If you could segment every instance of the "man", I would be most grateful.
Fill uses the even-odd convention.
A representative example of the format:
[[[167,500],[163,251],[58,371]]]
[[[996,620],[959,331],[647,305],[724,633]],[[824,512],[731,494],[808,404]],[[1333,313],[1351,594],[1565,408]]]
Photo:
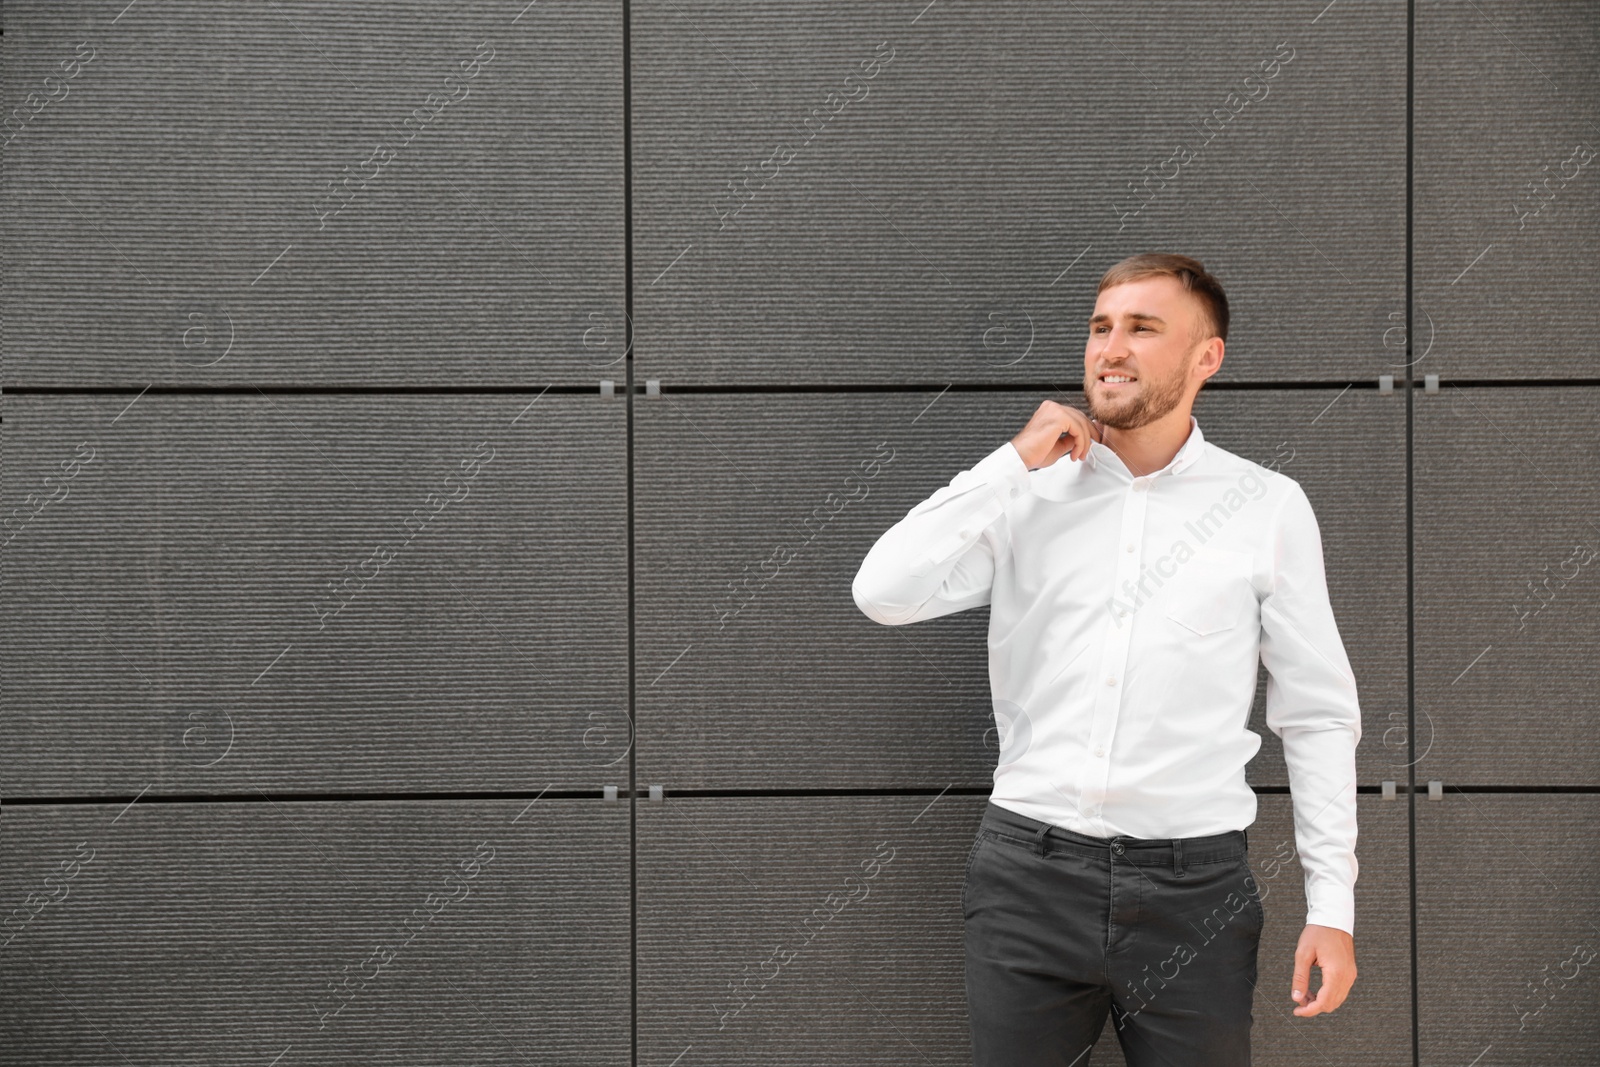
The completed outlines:
[[[878,623],[898,626],[989,604],[990,680],[1004,746],[963,885],[967,985],[976,1065],[1084,1065],[1109,1013],[1130,1067],[1248,1065],[1262,905],[1248,859],[1246,833],[1258,807],[1244,770],[1262,742],[1247,726],[1260,662],[1269,670],[1265,722],[1283,740],[1309,912],[1295,956],[1291,996],[1302,1018],[1337,1009],[1356,977],[1353,941],[1356,823],[1354,750],[1362,732],[1356,686],[1328,600],[1319,527],[1299,483],[1206,442],[1191,411],[1196,394],[1222,364],[1229,310],[1221,284],[1190,256],[1144,253],[1115,264],[1101,280],[1084,355],[1088,415],[1046,400],[1018,434],[909,512],[873,545],[852,585],[857,606]],[[1308,988],[1313,965],[1323,977],[1314,997]]]

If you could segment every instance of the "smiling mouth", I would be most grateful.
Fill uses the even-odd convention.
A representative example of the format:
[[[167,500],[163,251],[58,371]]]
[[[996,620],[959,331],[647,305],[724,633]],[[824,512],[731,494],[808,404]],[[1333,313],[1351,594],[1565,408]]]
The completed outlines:
[[[1108,376],[1103,376],[1097,380],[1102,387],[1115,390],[1127,387],[1137,383],[1137,379],[1121,380],[1108,380]]]

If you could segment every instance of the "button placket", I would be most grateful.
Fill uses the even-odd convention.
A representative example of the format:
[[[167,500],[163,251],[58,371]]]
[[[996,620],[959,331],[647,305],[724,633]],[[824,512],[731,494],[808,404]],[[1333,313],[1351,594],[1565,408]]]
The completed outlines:
[[[1106,637],[1101,665],[1103,684],[1099,688],[1088,742],[1098,765],[1092,772],[1087,772],[1083,795],[1088,804],[1082,814],[1087,818],[1103,820],[1103,801],[1108,792],[1110,761],[1108,757],[1119,718],[1125,674],[1131,642],[1132,626],[1120,625],[1116,616],[1107,619]],[[1124,583],[1129,583],[1137,590],[1142,562],[1143,529],[1147,512],[1148,495],[1131,484],[1126,492],[1118,541],[1125,549],[1112,557],[1117,562],[1112,578],[1115,587],[1108,602],[1114,604],[1123,596]],[[1120,614],[1126,609],[1119,606],[1113,609]]]

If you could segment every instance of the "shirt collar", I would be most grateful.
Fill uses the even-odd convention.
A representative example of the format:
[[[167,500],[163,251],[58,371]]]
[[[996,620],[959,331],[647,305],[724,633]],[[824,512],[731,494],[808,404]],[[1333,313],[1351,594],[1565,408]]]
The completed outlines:
[[[1151,477],[1163,473],[1180,473],[1199,459],[1204,450],[1204,438],[1196,417],[1191,413],[1190,420],[1191,430],[1185,442],[1167,466],[1146,477]],[[1092,470],[1099,470],[1099,456],[1097,450],[1101,450],[1125,470],[1127,469],[1115,452],[1101,442],[1095,441],[1091,443],[1087,457]]]

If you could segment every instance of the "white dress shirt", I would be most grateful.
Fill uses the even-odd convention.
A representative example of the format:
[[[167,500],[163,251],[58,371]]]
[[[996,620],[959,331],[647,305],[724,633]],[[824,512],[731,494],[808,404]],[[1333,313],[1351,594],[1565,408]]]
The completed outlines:
[[[1266,724],[1283,742],[1310,922],[1353,932],[1357,834],[1355,748],[1362,734],[1357,689],[1328,598],[1319,528],[1308,498],[1297,481],[1206,442],[1192,414],[1190,436],[1162,470],[1137,478],[1109,446],[1093,441],[1083,462],[1068,457],[1031,472],[1009,440],[924,501],[878,538],[852,583],[855,602],[874,622],[900,626],[990,604],[988,640],[991,687],[1002,744],[991,800],[1001,807],[1094,837],[1191,838],[1244,828],[1256,818],[1257,799],[1244,770],[1263,741],[1248,725],[1260,661],[1267,667]]]

